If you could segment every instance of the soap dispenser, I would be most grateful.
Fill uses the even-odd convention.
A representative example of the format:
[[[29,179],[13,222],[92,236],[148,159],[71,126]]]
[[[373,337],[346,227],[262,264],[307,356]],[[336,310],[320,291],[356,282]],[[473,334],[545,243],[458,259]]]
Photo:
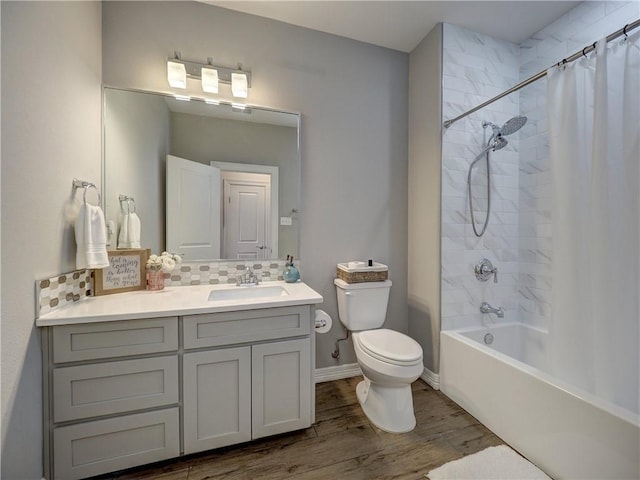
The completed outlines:
[[[293,263],[293,256],[287,255],[287,261],[285,265],[285,269],[283,273],[283,277],[286,283],[293,283],[297,282],[300,278],[300,274],[298,270]]]

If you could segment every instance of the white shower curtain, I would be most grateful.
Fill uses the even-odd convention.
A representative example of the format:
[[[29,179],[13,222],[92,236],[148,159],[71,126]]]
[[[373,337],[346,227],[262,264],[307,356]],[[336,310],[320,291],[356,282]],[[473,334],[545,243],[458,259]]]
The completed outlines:
[[[548,70],[548,96],[549,136],[553,186],[552,228],[553,244],[553,287],[549,353],[550,371],[560,378],[634,412],[639,413],[640,257],[640,80],[640,35],[636,33],[625,40],[616,40],[607,45],[604,40],[598,42],[595,53],[563,67]]]

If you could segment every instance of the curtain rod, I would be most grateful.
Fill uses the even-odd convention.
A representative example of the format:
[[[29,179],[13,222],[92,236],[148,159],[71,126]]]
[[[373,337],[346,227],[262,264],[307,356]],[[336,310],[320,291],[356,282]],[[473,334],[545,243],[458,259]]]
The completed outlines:
[[[446,120],[443,124],[445,129],[450,127],[453,123],[502,98],[546,76],[548,68],[519,83],[513,87],[485,102],[450,120]],[[606,41],[609,42],[623,35],[627,36],[630,31],[640,26],[640,19],[638,19],[626,25],[622,28],[606,37]],[[581,50],[555,64],[554,66],[559,66],[573,61],[596,49],[596,41],[594,43],[585,47]]]

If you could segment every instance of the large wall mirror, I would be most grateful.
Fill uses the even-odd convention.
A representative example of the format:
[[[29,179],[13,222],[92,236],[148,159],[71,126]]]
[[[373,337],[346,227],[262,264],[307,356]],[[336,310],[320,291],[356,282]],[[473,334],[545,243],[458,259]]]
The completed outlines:
[[[203,261],[221,259],[259,259],[284,258],[288,254],[299,256],[298,212],[300,195],[299,115],[265,108],[210,104],[200,100],[183,101],[165,94],[104,88],[104,191],[105,215],[112,232],[108,239],[109,249],[128,246],[122,226],[134,229],[139,218],[141,247],[150,249],[155,253],[165,250],[181,254],[185,261]]]

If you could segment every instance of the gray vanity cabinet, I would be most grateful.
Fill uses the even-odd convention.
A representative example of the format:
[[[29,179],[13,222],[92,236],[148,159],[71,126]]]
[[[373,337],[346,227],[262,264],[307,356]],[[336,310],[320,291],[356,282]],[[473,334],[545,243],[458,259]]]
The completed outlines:
[[[313,380],[311,374],[310,306],[302,306],[196,315],[183,318],[185,351],[183,364],[184,392],[184,453],[187,454],[307,427],[312,423]],[[208,350],[191,353],[189,349],[208,348]]]
[[[179,396],[178,317],[54,326],[43,330],[44,389],[48,402],[44,401],[45,443],[45,473],[48,479],[78,479],[174,457],[180,455],[179,414]]]
[[[314,338],[312,328],[313,305],[283,307],[158,318],[49,326],[42,330],[44,380],[45,476],[47,480],[59,479],[74,480],[307,427],[314,422],[314,385],[313,378]]]

